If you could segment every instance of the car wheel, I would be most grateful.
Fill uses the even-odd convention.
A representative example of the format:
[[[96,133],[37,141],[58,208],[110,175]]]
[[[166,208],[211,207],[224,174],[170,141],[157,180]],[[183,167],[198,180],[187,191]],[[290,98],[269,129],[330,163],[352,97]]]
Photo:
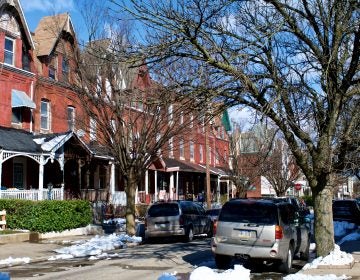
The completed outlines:
[[[224,255],[220,255],[216,254],[215,256],[215,260],[216,266],[218,269],[229,269],[230,267],[231,261],[231,257],[229,256]]]
[[[188,228],[185,234],[185,242],[191,242],[193,240],[194,236],[192,227],[191,226],[189,227]]]
[[[287,274],[289,273],[292,267],[293,255],[293,248],[291,244],[288,249],[287,257],[286,258],[279,266],[279,271]]]
[[[310,253],[310,237],[309,235],[306,247],[304,252],[300,252],[300,259],[306,261],[310,260],[309,259]]]

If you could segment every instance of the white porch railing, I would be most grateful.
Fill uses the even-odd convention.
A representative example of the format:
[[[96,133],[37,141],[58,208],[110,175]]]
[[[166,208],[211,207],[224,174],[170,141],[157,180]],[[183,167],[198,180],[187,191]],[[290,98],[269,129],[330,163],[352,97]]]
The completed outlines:
[[[9,190],[0,190],[0,199],[16,199],[31,200],[35,201],[39,200],[39,197],[40,191],[36,189],[30,190],[24,190],[13,189]],[[45,200],[51,199],[52,200],[63,200],[64,196],[64,192],[63,188],[53,188],[50,193],[47,189],[43,189],[42,194],[42,199]]]
[[[111,196],[111,203],[115,205],[120,205],[125,206],[126,204],[126,196],[125,192],[121,191],[115,191]]]

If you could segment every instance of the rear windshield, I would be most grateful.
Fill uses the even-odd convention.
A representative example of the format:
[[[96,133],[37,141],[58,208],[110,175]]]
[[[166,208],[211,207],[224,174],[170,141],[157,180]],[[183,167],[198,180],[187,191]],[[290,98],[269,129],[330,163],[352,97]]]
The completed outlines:
[[[211,215],[219,215],[221,209],[209,209],[211,210],[207,210],[206,213],[206,214]]]
[[[178,204],[174,203],[166,203],[162,204],[156,204],[151,206],[148,211],[148,215],[152,217],[171,216],[175,216],[179,215],[179,209]]]
[[[219,217],[219,221],[230,222],[245,223],[268,224],[277,224],[277,209],[275,205],[259,204],[255,204],[257,203],[251,204],[233,203],[231,204],[225,204],[222,209]]]

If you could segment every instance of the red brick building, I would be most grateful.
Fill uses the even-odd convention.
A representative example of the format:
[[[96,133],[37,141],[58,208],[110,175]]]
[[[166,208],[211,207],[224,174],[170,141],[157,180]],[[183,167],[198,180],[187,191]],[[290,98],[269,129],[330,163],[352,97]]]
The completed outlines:
[[[120,174],[112,157],[97,150],[90,145],[93,135],[91,118],[85,113],[72,85],[76,82],[73,74],[74,62],[72,58],[79,53],[76,37],[70,16],[66,14],[44,17],[40,22],[34,33],[30,32],[19,1],[2,0],[0,4],[0,113],[0,184],[4,190],[14,188],[33,191],[31,199],[45,199],[49,187],[69,197],[81,197],[93,200],[105,200],[111,198],[114,203],[123,203],[123,188]],[[211,125],[195,119],[191,123],[192,136],[180,135],[171,140],[173,148],[163,154],[161,163],[150,166],[144,179],[144,184],[138,187],[138,202],[148,202],[159,199],[195,198],[199,193],[205,190],[206,157],[205,138],[205,126],[209,127],[210,131],[208,135],[210,156],[209,161],[211,172],[211,187],[214,198],[221,193],[228,194],[229,183],[225,171],[228,167],[228,139],[229,121],[226,111],[223,116],[215,117]],[[128,84],[143,90],[152,83],[149,73],[143,68],[139,68],[134,74]],[[2,191],[3,198],[6,191]]]

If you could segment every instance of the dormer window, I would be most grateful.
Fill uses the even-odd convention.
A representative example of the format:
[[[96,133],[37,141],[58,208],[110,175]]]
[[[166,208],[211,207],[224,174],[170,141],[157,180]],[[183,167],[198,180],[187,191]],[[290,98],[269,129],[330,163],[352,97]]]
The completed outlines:
[[[30,72],[31,70],[30,63],[31,65],[29,54],[26,48],[23,45],[22,56],[22,69]]]
[[[4,62],[5,64],[14,65],[14,50],[15,44],[14,40],[8,37],[5,37],[5,43],[4,58]]]
[[[53,56],[52,57],[50,63],[48,67],[48,77],[51,79],[56,80],[57,78],[57,56],[55,55]]]
[[[68,60],[64,57],[63,56],[62,63],[62,78],[64,82],[68,82],[69,80],[69,64]]]

